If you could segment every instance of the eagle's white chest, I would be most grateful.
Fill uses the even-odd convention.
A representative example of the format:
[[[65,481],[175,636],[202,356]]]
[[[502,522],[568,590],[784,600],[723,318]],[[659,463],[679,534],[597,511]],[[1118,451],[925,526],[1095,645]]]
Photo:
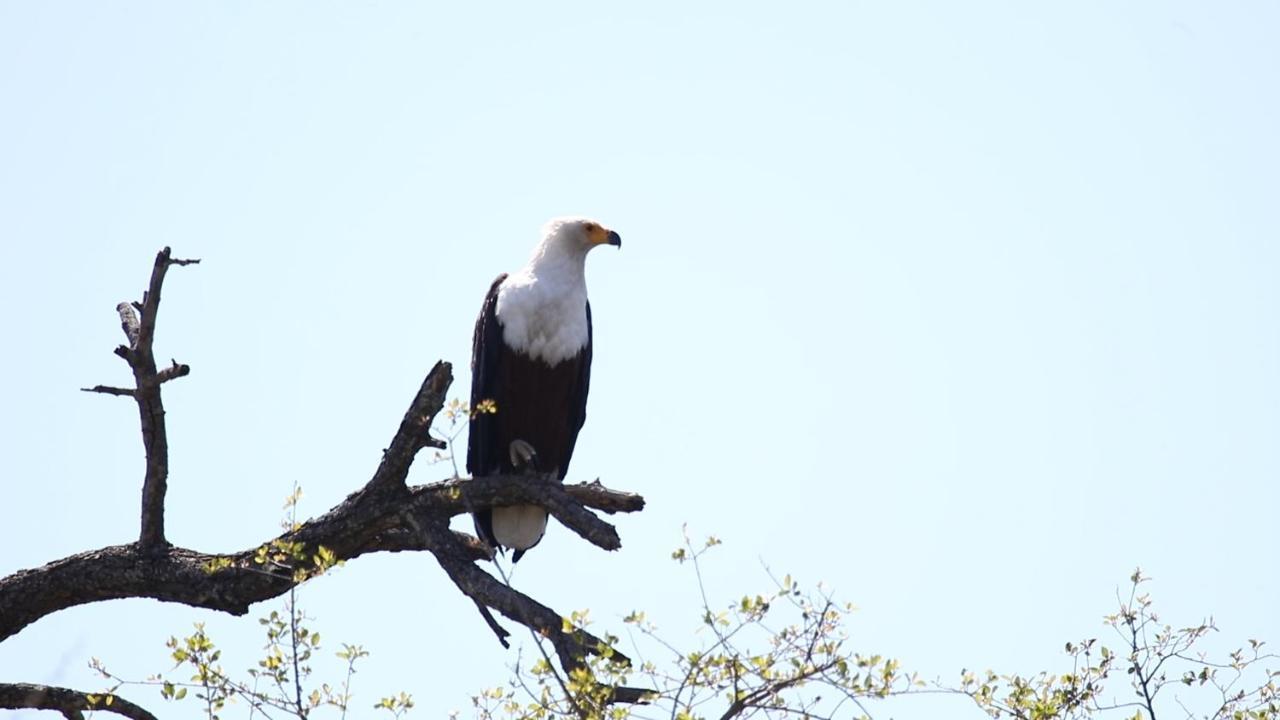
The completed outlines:
[[[580,353],[588,342],[589,332],[586,311],[587,295],[585,283],[581,273],[542,273],[536,276],[525,270],[510,275],[500,287],[495,311],[507,345],[535,359],[539,359],[553,366]]]

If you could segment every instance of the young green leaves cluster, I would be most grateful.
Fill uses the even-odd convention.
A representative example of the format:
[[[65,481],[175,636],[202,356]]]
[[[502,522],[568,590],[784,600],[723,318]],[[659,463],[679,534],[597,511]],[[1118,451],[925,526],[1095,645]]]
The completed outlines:
[[[402,692],[395,696],[384,697],[375,705],[375,709],[381,709],[389,711],[397,720],[415,706],[412,697],[406,693]]]
[[[259,619],[267,638],[262,655],[241,677],[228,673],[222,663],[222,654],[201,623],[196,623],[192,634],[181,638],[171,637],[166,644],[174,664],[170,670],[139,681],[128,681],[114,675],[95,659],[92,664],[99,673],[114,683],[106,697],[124,685],[159,687],[162,699],[179,702],[190,696],[203,703],[202,713],[206,720],[221,720],[227,706],[239,702],[248,706],[250,715],[259,714],[268,719],[284,717],[309,718],[317,711],[327,709],[344,719],[352,705],[351,683],[358,662],[370,654],[358,645],[343,644],[334,657],[343,661],[341,682],[312,682],[312,663],[321,649],[320,634],[307,628],[304,623],[310,620],[298,609],[286,606],[285,613],[274,610]],[[412,697],[404,692],[384,699],[372,707],[385,709],[398,719],[413,705]]]
[[[444,407],[441,414],[444,419],[443,423],[438,422],[432,426],[433,433],[444,439],[445,449],[436,451],[431,462],[438,463],[447,460],[452,463],[455,478],[461,476],[454,449],[458,438],[464,429],[468,429],[470,420],[480,415],[498,413],[497,403],[491,399],[483,399],[473,407],[466,402],[453,397]]]
[[[288,573],[294,584],[299,584],[344,564],[332,550],[323,545],[309,546],[305,543],[285,537],[278,537],[258,547],[249,560],[253,568],[271,574]],[[291,493],[286,499],[284,505],[287,515],[281,526],[287,535],[298,530],[301,525],[297,520],[297,507],[302,497],[302,487],[295,484]],[[204,570],[210,574],[237,566],[237,559],[220,555],[204,563]]]

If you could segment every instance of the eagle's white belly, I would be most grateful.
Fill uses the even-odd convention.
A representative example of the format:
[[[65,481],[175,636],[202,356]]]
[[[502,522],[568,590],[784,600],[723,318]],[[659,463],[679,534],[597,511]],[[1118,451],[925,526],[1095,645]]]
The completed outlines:
[[[547,513],[542,507],[529,505],[495,507],[492,511],[492,528],[494,537],[500,545],[515,550],[523,551],[537,544],[544,534],[547,523]]]

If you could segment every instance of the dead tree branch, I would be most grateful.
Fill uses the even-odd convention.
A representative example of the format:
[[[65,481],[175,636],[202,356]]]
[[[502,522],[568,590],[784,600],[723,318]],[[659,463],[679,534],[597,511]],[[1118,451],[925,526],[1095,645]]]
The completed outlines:
[[[302,524],[297,530],[231,554],[212,554],[171,546],[159,554],[135,543],[91,550],[0,579],[0,642],[39,618],[73,606],[110,599],[144,597],[244,615],[254,603],[282,595],[295,585],[291,568],[265,568],[254,561],[260,547],[273,545],[273,541],[301,542],[311,553],[323,546],[345,561],[373,552],[424,551],[465,559],[468,564],[490,557],[483,544],[471,536],[448,530],[449,517],[469,512],[461,497],[463,493],[477,506],[539,502],[546,496],[544,484],[517,477],[504,483],[488,478],[479,481],[453,480],[382,493],[372,492],[368,486],[320,517]],[[640,511],[644,502],[638,496],[614,492],[595,483],[555,489],[587,506],[606,505]],[[571,516],[566,526],[588,539],[578,516]],[[585,516],[606,527],[606,537],[614,529],[584,510]],[[448,374],[448,365],[440,362],[432,372]]]
[[[84,392],[89,392],[120,396],[134,397],[135,393],[134,389],[128,388],[122,388],[100,385],[89,388],[80,388]]]
[[[163,405],[159,387],[163,382],[189,374],[190,368],[175,362],[163,371],[157,371],[153,346],[163,281],[170,265],[189,265],[200,261],[172,259],[170,247],[165,247],[157,254],[148,286],[141,303],[118,303],[117,309],[127,344],[119,346],[115,352],[129,364],[135,378],[135,389],[127,392],[122,389],[96,386],[88,391],[117,395],[131,395],[138,404],[146,461],[142,497],[141,527],[139,545],[154,550],[166,545],[164,526],[164,500],[167,489],[168,465],[168,448]]]
[[[610,490],[597,482],[568,485],[533,476],[454,479],[418,486],[405,485],[410,467],[420,449],[446,447],[429,433],[432,422],[443,406],[452,380],[451,366],[441,360],[426,375],[370,480],[328,512],[259,545],[228,554],[215,554],[169,545],[164,535],[164,503],[169,464],[161,384],[190,373],[189,366],[176,363],[157,371],[153,347],[162,286],[168,266],[200,262],[172,258],[167,246],[157,256],[142,303],[121,303],[117,308],[128,344],[115,349],[134,372],[135,388],[96,386],[84,391],[132,397],[138,403],[146,460],[139,541],[87,551],[0,578],[0,642],[42,617],[74,606],[111,599],[143,597],[243,615],[257,602],[280,596],[323,569],[321,547],[335,560],[348,560],[373,552],[427,551],[433,555],[459,590],[471,598],[504,647],[508,633],[494,618],[490,609],[550,639],[565,670],[582,667],[587,655],[600,653],[604,641],[584,631],[568,631],[560,614],[494,578],[475,563],[491,559],[491,551],[477,538],[449,529],[450,519],[478,507],[533,503],[544,506],[563,525],[605,551],[622,546],[616,529],[587,508],[609,513],[637,512],[645,506],[641,496]],[[0,685],[0,698],[29,698],[17,707],[46,707],[75,716],[84,694],[53,687],[25,695],[14,689],[40,686]],[[305,560],[262,563],[262,548],[303,547]],[[151,718],[148,713],[116,698],[109,710],[134,718]],[[619,688],[616,697],[625,702],[632,690]]]

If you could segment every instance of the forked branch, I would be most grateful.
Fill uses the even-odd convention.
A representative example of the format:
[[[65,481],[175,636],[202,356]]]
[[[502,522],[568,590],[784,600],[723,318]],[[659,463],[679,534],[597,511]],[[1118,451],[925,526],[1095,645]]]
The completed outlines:
[[[142,497],[141,525],[139,542],[144,548],[155,549],[166,545],[164,526],[164,500],[167,489],[168,465],[168,448],[163,406],[159,386],[164,382],[189,374],[191,368],[173,361],[171,367],[157,371],[153,345],[163,282],[170,265],[186,265],[200,263],[198,259],[187,260],[172,258],[170,247],[165,247],[156,256],[148,286],[141,303],[121,302],[116,307],[127,342],[116,348],[116,354],[127,361],[135,379],[135,387],[131,389],[97,385],[84,391],[113,395],[133,397],[138,406],[146,460]]]

